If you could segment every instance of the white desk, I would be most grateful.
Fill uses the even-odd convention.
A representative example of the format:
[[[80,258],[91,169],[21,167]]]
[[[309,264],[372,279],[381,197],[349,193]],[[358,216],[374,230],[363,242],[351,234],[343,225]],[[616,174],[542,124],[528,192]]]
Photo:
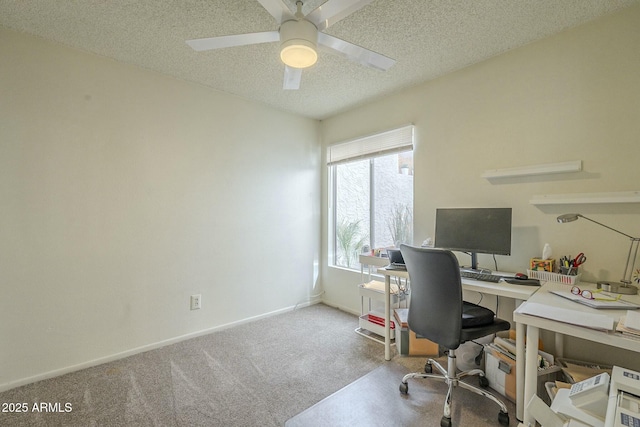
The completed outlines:
[[[541,288],[537,286],[514,285],[504,282],[494,283],[481,281],[472,279],[462,278],[462,286],[464,290],[505,297],[515,299],[515,303],[516,307],[520,306],[522,302],[530,299],[533,294]],[[401,270],[388,270],[383,268],[376,271],[385,276],[385,360],[391,360],[390,319],[390,283],[391,277],[409,278],[408,272]],[[516,369],[516,415],[517,419],[523,419],[524,409],[524,399],[525,377],[524,366]],[[524,354],[524,341],[525,327],[517,322],[515,318],[516,324],[516,336],[523,338],[517,341],[517,350],[520,354]],[[510,273],[496,272],[494,274],[507,276]],[[522,358],[518,358],[520,364],[524,365]]]
[[[526,325],[526,336],[529,343],[537,343],[539,339],[539,329],[545,329],[561,334],[556,336],[568,335],[608,345],[613,347],[640,352],[640,340],[627,338],[613,332],[606,332],[525,314],[521,312],[526,309],[528,304],[535,303],[587,313],[604,314],[611,317],[617,322],[620,316],[625,314],[627,310],[612,310],[594,309],[550,293],[551,290],[570,290],[571,286],[547,281],[538,292],[514,311],[514,320],[517,326],[517,354],[524,354],[524,330]],[[524,413],[522,419],[524,426],[534,425],[534,421],[524,404],[529,401],[536,392],[537,384],[537,345],[531,345],[526,348],[525,358],[520,357],[516,359],[516,368],[518,376],[524,371],[524,384],[522,389],[517,383],[517,401],[518,409],[522,408]],[[621,297],[630,302],[640,303],[640,295],[630,296],[625,295]],[[556,354],[562,356],[562,339],[556,338]],[[595,289],[595,284],[580,282],[579,287]]]

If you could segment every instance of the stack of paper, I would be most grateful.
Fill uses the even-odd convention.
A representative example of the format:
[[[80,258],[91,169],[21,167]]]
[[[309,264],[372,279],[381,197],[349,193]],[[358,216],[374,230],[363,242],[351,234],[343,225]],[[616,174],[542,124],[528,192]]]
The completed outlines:
[[[499,337],[496,337],[493,343],[486,344],[487,347],[507,357],[512,360],[516,361],[515,347],[512,349],[508,347],[503,345],[504,343],[503,339]]]
[[[601,299],[588,299],[579,295],[575,295],[568,291],[550,291],[551,293],[570,300],[577,303],[589,306],[589,307],[603,309],[634,309],[640,308],[638,305],[621,299],[616,299],[613,295],[604,293],[598,294],[605,298]]]
[[[385,291],[385,283],[374,280],[360,285],[363,288],[374,291],[382,293],[386,292]],[[398,284],[392,283],[390,285],[390,294],[397,294],[399,290]]]
[[[498,345],[515,356],[516,354],[516,342],[514,339],[503,337],[496,336],[494,339],[494,343]]]
[[[621,317],[616,327],[616,331],[621,333],[624,335],[637,338],[640,338],[640,313],[631,310],[626,312],[626,316],[621,316]]]

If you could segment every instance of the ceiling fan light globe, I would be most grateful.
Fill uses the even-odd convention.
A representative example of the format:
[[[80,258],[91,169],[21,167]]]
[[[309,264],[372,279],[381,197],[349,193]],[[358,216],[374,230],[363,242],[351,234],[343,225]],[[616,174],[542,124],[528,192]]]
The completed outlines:
[[[306,68],[315,64],[318,58],[316,50],[312,44],[304,40],[291,40],[282,44],[281,55],[280,53],[281,59],[287,66],[295,68]]]
[[[281,48],[280,55],[283,62],[288,66],[294,68],[306,68],[311,66],[317,62],[317,48],[318,32],[316,27],[310,22],[303,19],[301,20],[292,20],[284,22],[279,29],[281,41]]]

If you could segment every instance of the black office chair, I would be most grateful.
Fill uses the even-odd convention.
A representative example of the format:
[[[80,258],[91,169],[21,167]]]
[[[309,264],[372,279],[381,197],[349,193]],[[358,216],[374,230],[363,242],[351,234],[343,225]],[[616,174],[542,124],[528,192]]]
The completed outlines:
[[[483,307],[463,301],[460,271],[457,259],[452,252],[438,249],[417,248],[405,245],[400,246],[411,281],[411,297],[408,315],[408,327],[417,334],[448,349],[448,366],[446,370],[436,361],[428,358],[424,373],[413,373],[405,375],[400,386],[400,392],[404,394],[408,393],[408,380],[412,378],[435,378],[443,380],[449,385],[444,406],[444,414],[439,425],[443,427],[451,427],[451,405],[453,388],[459,386],[486,397],[500,406],[498,420],[501,425],[509,425],[508,411],[504,403],[486,391],[460,380],[466,376],[479,375],[480,386],[488,387],[488,382],[483,371],[478,369],[457,373],[455,351],[461,343],[509,329],[511,323],[497,318],[492,311]],[[441,374],[432,374],[433,365]]]

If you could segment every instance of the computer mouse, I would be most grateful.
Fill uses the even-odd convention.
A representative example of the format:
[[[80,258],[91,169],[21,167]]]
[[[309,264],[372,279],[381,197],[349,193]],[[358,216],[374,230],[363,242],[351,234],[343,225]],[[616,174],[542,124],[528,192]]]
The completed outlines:
[[[527,280],[528,278],[528,276],[522,273],[516,273],[514,277],[515,279],[522,280]]]

